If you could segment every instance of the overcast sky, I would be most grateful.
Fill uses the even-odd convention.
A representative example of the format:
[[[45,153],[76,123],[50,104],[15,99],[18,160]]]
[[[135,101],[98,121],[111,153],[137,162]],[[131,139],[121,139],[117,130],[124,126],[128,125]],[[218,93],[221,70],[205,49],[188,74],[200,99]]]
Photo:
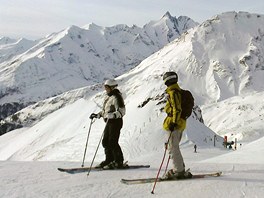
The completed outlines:
[[[210,18],[215,15],[228,11],[246,11],[252,13],[264,14],[264,0],[0,0],[0,37],[7,36],[13,38],[19,38],[36,39],[41,38],[51,33],[60,31],[72,25],[76,25],[80,27],[93,22],[98,25],[107,27],[119,24],[126,24],[130,26],[134,24],[141,27],[152,20],[159,20],[168,10],[174,17],[187,16],[200,23]]]

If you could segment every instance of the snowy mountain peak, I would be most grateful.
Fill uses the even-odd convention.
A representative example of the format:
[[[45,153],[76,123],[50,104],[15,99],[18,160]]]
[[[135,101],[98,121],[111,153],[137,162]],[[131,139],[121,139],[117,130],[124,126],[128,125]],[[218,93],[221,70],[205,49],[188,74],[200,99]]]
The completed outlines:
[[[17,41],[16,39],[12,39],[8,37],[1,37],[0,40],[0,45],[3,45],[13,43]]]
[[[171,19],[173,18],[169,11],[167,11],[163,16],[162,18],[166,18]]]
[[[100,30],[104,28],[94,23],[89,23],[91,24],[88,24],[82,27],[84,29],[93,31],[91,30]]]
[[[233,19],[235,20],[240,19],[245,20],[245,19],[249,20],[253,19],[250,17],[257,18],[264,17],[264,15],[262,14],[257,14],[246,12],[240,11],[238,12],[232,11],[228,12],[225,12],[217,15],[213,17],[212,18],[212,19],[217,18],[223,20],[229,20]]]
[[[82,29],[82,28],[79,27],[75,25],[72,25],[68,27],[68,29],[67,27],[65,31],[67,32],[71,32],[75,33]]]
[[[35,102],[60,93],[73,89],[102,82],[107,78],[112,78],[124,73],[137,65],[144,59],[164,46],[179,35],[177,31],[171,27],[167,27],[165,32],[160,31],[153,34],[154,29],[162,29],[162,25],[156,24],[155,27],[148,26],[147,29],[134,26],[131,28],[124,24],[108,27],[100,27],[93,23],[81,28],[73,25],[60,32],[52,34],[47,37],[40,40],[34,46],[30,45],[24,47],[23,53],[15,53],[11,56],[4,50],[0,51],[2,59],[0,63],[0,68],[5,68],[0,71],[0,76],[4,76],[1,80],[0,92],[3,97],[0,98],[0,105],[8,102],[16,102],[20,101],[27,102]],[[161,39],[162,37],[167,38],[167,32],[174,36],[169,39]],[[16,92],[9,93],[8,90],[16,90]]]

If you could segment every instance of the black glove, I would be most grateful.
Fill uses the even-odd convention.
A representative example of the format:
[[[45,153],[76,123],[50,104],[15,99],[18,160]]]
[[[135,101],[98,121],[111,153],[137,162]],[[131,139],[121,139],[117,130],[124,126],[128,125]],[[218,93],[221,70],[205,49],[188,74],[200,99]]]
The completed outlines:
[[[171,132],[174,131],[177,125],[178,124],[172,123],[169,124],[169,129]]]
[[[96,118],[100,117],[99,116],[98,114],[92,113],[89,118],[91,119]]]

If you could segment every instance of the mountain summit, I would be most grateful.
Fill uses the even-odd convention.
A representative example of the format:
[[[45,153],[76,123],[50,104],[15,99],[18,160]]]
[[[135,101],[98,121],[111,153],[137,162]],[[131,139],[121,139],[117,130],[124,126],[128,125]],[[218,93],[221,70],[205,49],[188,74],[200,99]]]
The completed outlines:
[[[228,12],[214,17],[204,22],[200,25],[188,31],[159,51],[146,59],[137,67],[123,76],[125,82],[133,84],[137,89],[141,88],[150,87],[147,91],[142,92],[143,98],[149,96],[155,98],[156,95],[160,94],[160,88],[163,82],[161,80],[158,87],[147,86],[148,81],[142,79],[150,79],[154,82],[160,80],[160,76],[166,71],[171,70],[178,72],[180,84],[187,87],[196,93],[196,102],[201,105],[225,100],[234,96],[243,96],[252,93],[264,91],[263,80],[264,66],[264,36],[263,32],[264,28],[264,15],[251,14],[243,12]],[[140,81],[136,80],[140,77]],[[128,86],[130,90],[132,86]]]

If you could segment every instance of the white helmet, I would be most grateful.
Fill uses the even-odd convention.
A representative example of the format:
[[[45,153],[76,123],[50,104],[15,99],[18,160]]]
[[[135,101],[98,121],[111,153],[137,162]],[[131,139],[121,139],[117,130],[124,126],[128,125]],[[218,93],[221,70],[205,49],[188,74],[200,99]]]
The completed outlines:
[[[112,79],[109,79],[105,81],[104,85],[106,85],[112,87],[119,85],[118,84],[116,80]]]

